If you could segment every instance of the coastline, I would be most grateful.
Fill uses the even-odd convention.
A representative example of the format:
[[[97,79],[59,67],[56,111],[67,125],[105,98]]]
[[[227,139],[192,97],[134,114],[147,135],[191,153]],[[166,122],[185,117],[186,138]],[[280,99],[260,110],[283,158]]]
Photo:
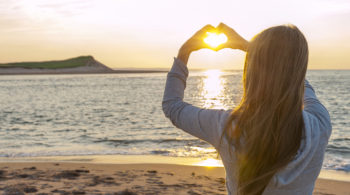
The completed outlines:
[[[225,172],[223,167],[219,165],[214,161],[206,159],[139,155],[103,155],[99,156],[64,156],[42,157],[20,158],[0,158],[0,188],[6,192],[17,192],[22,191],[26,192],[45,193],[97,194],[112,193],[121,194],[127,192],[139,194],[227,194],[225,184]],[[350,183],[350,179],[349,174],[334,173],[333,171],[322,171],[320,177],[317,179],[315,189],[313,194],[348,194],[347,188]]]
[[[78,156],[54,156],[32,157],[0,157],[0,165],[4,164],[17,163],[68,163],[107,164],[120,165],[155,164],[174,165],[187,166],[212,167],[223,168],[222,162],[220,160],[208,158],[202,158],[180,157],[163,156],[153,155],[80,155],[82,156],[76,155]],[[350,182],[350,173],[342,171],[328,170],[322,169],[320,173],[319,178],[323,179],[339,181]]]

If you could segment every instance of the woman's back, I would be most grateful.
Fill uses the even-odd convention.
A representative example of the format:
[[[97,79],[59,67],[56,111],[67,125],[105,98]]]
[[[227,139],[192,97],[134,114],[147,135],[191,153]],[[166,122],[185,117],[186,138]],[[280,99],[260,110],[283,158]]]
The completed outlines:
[[[319,102],[316,98],[311,85],[306,84],[305,96],[305,100],[308,104],[303,112],[303,116],[305,125],[300,147],[296,156],[288,165],[274,175],[271,179],[263,194],[312,194],[315,182],[320,172],[322,165],[324,153],[331,133],[331,126],[329,116],[327,111]],[[233,195],[237,188],[236,185],[237,182],[234,176],[236,172],[235,158],[232,158],[233,155],[227,149],[227,141],[216,149],[219,152],[226,170],[228,191]],[[226,115],[228,118],[229,112]]]

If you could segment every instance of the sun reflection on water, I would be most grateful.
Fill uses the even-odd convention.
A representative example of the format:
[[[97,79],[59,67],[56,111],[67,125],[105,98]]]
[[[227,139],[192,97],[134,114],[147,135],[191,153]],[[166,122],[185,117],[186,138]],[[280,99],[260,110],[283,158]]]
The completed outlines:
[[[204,74],[206,77],[204,78],[203,83],[202,95],[204,99],[204,103],[203,107],[205,108],[216,109],[224,109],[223,99],[224,97],[224,87],[226,83],[226,79],[222,77],[223,73],[222,71],[215,69],[211,70],[207,70]]]
[[[195,165],[199,166],[214,167],[223,167],[222,161],[210,158],[207,159],[194,164]]]

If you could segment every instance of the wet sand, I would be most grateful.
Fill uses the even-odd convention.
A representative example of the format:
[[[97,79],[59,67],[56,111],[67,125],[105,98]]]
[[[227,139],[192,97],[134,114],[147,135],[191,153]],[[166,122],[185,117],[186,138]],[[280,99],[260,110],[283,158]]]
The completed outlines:
[[[73,163],[67,162],[5,162],[0,164],[0,193],[5,195],[16,194],[104,194],[126,195],[143,194],[141,195],[162,194],[191,195],[206,194],[227,194],[225,184],[225,173],[223,167],[208,167],[168,164],[111,164],[91,163],[77,162]],[[350,182],[324,179],[318,179],[313,194],[323,195],[338,194],[350,194],[349,186]]]

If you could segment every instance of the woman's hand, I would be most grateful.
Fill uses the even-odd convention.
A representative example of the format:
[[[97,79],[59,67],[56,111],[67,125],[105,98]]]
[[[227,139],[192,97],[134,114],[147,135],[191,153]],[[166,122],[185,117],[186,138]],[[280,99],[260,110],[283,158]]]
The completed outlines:
[[[234,30],[225,24],[224,23],[220,23],[216,28],[217,31],[220,32],[224,33],[228,38],[228,40],[227,42],[222,44],[215,48],[216,51],[226,48],[237,49],[239,49],[246,52],[249,44],[250,43],[243,38]]]
[[[205,48],[211,49],[217,51],[218,51],[225,48],[238,49],[245,51],[246,51],[248,46],[249,42],[247,41],[243,38],[235,31],[231,28],[223,23],[220,23],[216,28],[211,25],[207,25],[205,26],[194,34],[191,38],[184,43],[180,49],[178,54],[177,59],[181,60],[184,64],[187,64],[188,60],[189,57],[192,52],[195,51]],[[207,44],[203,41],[207,34],[207,32],[212,32],[223,33],[227,36],[228,39],[227,42],[220,45],[214,48]]]
[[[200,49],[207,48],[212,49],[210,46],[205,43],[204,43],[203,39],[208,31],[216,31],[215,27],[214,27],[211,25],[207,25],[205,26],[194,34],[191,38],[184,43],[180,49],[178,54],[177,59],[179,59],[185,64],[187,64],[190,54],[194,51],[196,51]]]

